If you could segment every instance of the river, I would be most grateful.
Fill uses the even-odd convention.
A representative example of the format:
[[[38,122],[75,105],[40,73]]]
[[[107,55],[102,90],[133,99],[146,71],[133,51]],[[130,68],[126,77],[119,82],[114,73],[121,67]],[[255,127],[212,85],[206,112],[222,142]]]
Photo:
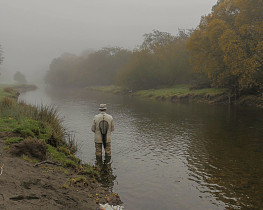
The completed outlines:
[[[79,151],[77,155],[85,162],[95,164],[95,151],[93,139],[93,134],[90,129],[94,115],[98,113],[98,107],[100,103],[106,103],[108,107],[108,113],[113,116],[116,129],[113,134],[112,151],[112,156],[109,173],[114,175],[108,181],[114,192],[118,192],[127,210],[202,209],[224,209],[229,208],[234,209],[249,208],[256,209],[263,208],[263,110],[232,106],[196,104],[175,104],[167,102],[162,102],[125,96],[118,96],[106,93],[87,91],[76,89],[55,89],[49,90],[42,88],[33,91],[20,94],[20,99],[31,104],[54,104],[64,118],[64,124],[69,130],[74,131]]]

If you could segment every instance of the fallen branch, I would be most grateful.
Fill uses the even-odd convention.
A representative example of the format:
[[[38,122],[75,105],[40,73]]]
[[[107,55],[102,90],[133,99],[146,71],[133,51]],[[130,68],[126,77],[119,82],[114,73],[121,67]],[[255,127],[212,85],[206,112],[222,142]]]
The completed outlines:
[[[3,171],[4,163],[1,167],[0,177],[2,175]]]
[[[55,162],[46,160],[47,161],[43,161],[35,164],[34,167],[38,167],[39,165],[46,164],[50,164],[58,166],[64,166]]]

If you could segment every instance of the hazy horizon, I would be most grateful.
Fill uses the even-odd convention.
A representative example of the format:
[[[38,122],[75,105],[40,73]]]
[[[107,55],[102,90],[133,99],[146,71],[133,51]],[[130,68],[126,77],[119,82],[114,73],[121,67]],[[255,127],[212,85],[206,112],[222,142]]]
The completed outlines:
[[[10,77],[17,71],[23,72],[31,81],[34,76],[42,74],[47,70],[49,65],[53,58],[60,56],[64,52],[79,54],[88,49],[99,49],[106,46],[119,46],[125,48],[132,49],[142,43],[143,39],[143,34],[149,33],[154,29],[170,33],[176,35],[179,29],[190,29],[198,26],[201,16],[208,14],[217,0],[205,0],[201,2],[192,0],[178,1],[167,0],[163,1],[153,0],[147,0],[141,1],[137,0],[129,1],[114,0],[108,1],[102,1],[80,0],[76,1],[68,0],[49,0],[45,1],[35,0],[10,0],[8,1],[0,0],[0,24],[2,32],[0,42],[5,58],[3,63],[0,68],[0,71],[9,72]]]

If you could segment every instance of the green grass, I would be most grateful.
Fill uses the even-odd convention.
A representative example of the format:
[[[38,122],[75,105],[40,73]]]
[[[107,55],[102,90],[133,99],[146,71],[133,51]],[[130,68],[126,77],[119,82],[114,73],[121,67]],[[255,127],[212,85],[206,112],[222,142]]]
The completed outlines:
[[[31,163],[38,163],[38,160],[31,158],[26,155],[22,155],[22,158],[27,161]]]
[[[11,145],[9,144],[19,143],[25,139],[21,137],[4,137],[5,143]]]
[[[58,145],[64,145],[66,136],[70,136],[68,134],[61,124],[62,120],[56,110],[53,106],[34,106],[28,105],[23,102],[16,102],[16,100],[9,97],[4,97],[0,102],[0,131],[11,131],[20,135],[25,138],[30,137],[47,140],[52,136],[54,138]]]
[[[170,88],[155,89],[143,90],[138,91],[134,93],[133,94],[133,95],[138,96],[154,98],[161,97],[169,98],[175,96],[180,97],[178,98],[183,97],[189,95],[198,96],[207,95],[211,95],[209,96],[215,95],[222,94],[228,91],[228,89],[207,88],[205,89],[190,90],[190,87],[187,85],[177,85],[177,86]]]
[[[112,85],[109,86],[95,86],[87,87],[88,90],[90,90],[104,92],[108,92],[116,94],[122,94],[129,91],[127,90],[129,89],[121,87]]]
[[[12,132],[23,138],[31,137],[45,140],[47,141],[50,137],[52,134],[52,128],[48,124],[43,122],[30,119],[27,118],[18,120],[15,118],[10,117],[8,118],[0,118],[0,132],[3,131]]]
[[[5,85],[0,85],[0,101],[2,101],[4,97],[9,97],[16,98],[18,93],[18,92],[11,88],[9,87],[11,86]]]
[[[98,180],[100,180],[100,175],[98,171],[94,169],[94,167],[88,164],[84,164],[82,165],[83,173],[83,174],[87,174],[91,175],[97,179]]]
[[[50,145],[48,145],[48,152],[51,158],[52,159],[57,162],[58,162],[63,165],[69,167],[74,168],[74,169],[78,168],[78,162],[75,161],[77,160],[73,160],[71,159],[66,155],[65,154],[65,153],[59,151],[58,152],[56,148]]]

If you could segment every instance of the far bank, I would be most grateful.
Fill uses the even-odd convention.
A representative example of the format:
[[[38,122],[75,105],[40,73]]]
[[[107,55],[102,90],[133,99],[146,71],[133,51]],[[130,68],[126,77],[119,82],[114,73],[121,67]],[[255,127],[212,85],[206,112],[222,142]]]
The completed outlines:
[[[263,98],[262,94],[256,95],[242,95],[238,96],[232,93],[229,89],[223,88],[211,88],[195,89],[191,89],[190,85],[179,85],[169,88],[163,88],[143,90],[129,90],[128,88],[124,88],[111,85],[113,86],[98,86],[86,87],[90,90],[112,93],[118,95],[128,95],[134,97],[140,97],[154,99],[152,100],[166,101],[174,103],[180,102],[187,103],[192,103],[192,102],[196,103],[217,104],[236,104],[244,106],[249,106],[254,107],[263,108]]]

